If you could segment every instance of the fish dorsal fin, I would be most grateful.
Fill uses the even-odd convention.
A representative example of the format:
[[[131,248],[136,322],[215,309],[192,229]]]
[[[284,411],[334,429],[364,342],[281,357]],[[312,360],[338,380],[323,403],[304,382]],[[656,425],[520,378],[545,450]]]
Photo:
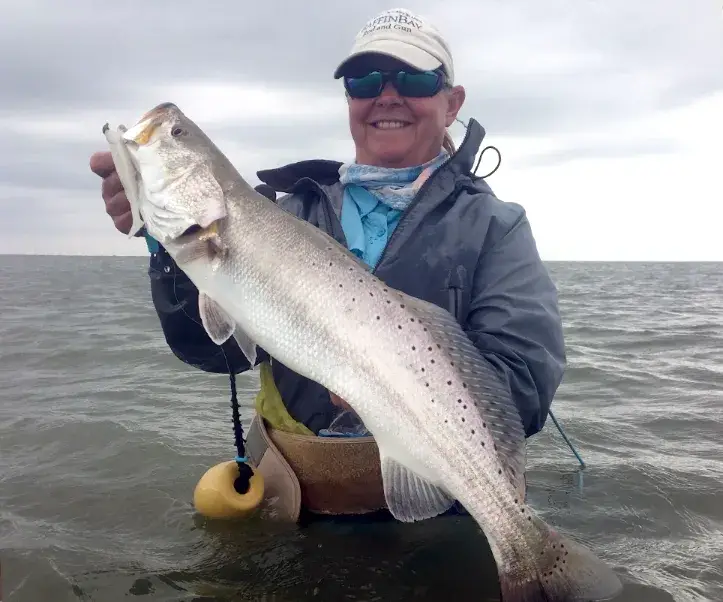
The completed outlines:
[[[519,412],[510,394],[508,383],[474,345],[469,337],[457,321],[447,310],[429,302],[400,293],[403,302],[416,313],[420,321],[427,327],[434,338],[445,350],[461,375],[492,437],[498,458],[510,481],[516,489],[522,493],[525,489],[526,443],[524,429]]]

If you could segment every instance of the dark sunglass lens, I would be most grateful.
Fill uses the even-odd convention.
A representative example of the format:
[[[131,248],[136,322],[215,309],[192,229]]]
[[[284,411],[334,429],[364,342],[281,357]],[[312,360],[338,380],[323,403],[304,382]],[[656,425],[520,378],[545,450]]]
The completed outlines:
[[[375,97],[381,92],[382,86],[382,73],[375,71],[361,77],[345,77],[345,85],[348,92],[353,98],[371,98]]]
[[[435,95],[441,87],[442,82],[442,78],[441,74],[432,71],[415,73],[409,73],[401,71],[397,75],[396,82],[396,86],[400,94],[404,96],[415,97],[429,97]]]

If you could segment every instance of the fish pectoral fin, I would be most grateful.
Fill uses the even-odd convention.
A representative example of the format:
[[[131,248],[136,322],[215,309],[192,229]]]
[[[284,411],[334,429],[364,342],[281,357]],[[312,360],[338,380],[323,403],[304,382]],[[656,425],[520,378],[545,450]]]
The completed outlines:
[[[203,240],[194,240],[193,242],[187,243],[177,251],[175,253],[174,259],[179,267],[189,264],[200,259],[209,258],[210,255],[208,242]]]
[[[405,522],[410,522],[432,518],[445,512],[453,505],[455,500],[439,487],[431,483],[388,456],[381,456],[382,479],[387,506],[392,515],[398,520]]]
[[[191,235],[189,239],[184,241],[178,249],[174,253],[174,259],[180,267],[202,259],[212,262],[227,257],[228,253],[228,247],[224,242],[219,234],[217,222],[213,222],[209,227],[204,229],[200,233]]]
[[[199,312],[204,328],[211,339],[215,344],[220,345],[224,343],[233,335],[236,328],[235,321],[222,307],[203,292],[199,292]]]

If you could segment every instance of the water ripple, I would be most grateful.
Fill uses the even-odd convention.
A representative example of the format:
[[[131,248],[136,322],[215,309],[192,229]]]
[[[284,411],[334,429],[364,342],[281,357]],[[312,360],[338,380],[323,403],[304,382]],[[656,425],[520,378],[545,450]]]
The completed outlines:
[[[338,521],[301,528],[255,522],[217,527],[196,518],[189,502],[198,477],[211,465],[234,456],[227,378],[186,367],[169,353],[150,301],[144,258],[3,257],[0,263],[0,341],[0,520],[5,598],[10,602],[101,600],[177,600],[305,599],[364,600],[417,599],[496,600],[495,574],[480,574],[490,562],[471,522],[454,518],[409,525],[390,523],[359,526]],[[719,264],[550,264],[550,269],[559,286],[570,364],[555,402],[556,413],[589,465],[583,473],[552,424],[530,442],[528,476],[530,503],[550,522],[587,542],[625,575],[626,587],[620,602],[709,602],[723,598],[723,272]],[[255,373],[238,379],[243,421],[248,425],[258,381]]]

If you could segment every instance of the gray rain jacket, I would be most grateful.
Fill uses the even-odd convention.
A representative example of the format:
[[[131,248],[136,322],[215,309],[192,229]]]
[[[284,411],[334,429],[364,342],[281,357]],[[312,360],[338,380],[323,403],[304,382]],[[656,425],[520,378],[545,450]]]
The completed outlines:
[[[528,437],[542,429],[554,395],[562,379],[566,361],[556,288],[540,257],[523,207],[497,199],[486,182],[472,173],[473,163],[486,132],[475,120],[470,120],[464,141],[456,153],[429,178],[402,217],[373,273],[388,285],[445,308],[454,315],[484,357],[508,381],[510,393],[520,413]],[[240,373],[251,368],[232,337],[222,349],[211,341],[201,325],[197,304],[198,291],[163,248],[149,259],[152,297],[167,343],[174,354],[182,361],[207,372]],[[284,195],[277,202],[282,208],[322,229],[342,244],[346,243],[340,220],[343,186],[338,182],[340,162],[309,160],[257,173],[260,180]],[[330,402],[328,391],[271,358],[274,380],[290,415],[316,433],[329,425],[339,409]],[[265,353],[259,352],[258,362],[269,359]]]

